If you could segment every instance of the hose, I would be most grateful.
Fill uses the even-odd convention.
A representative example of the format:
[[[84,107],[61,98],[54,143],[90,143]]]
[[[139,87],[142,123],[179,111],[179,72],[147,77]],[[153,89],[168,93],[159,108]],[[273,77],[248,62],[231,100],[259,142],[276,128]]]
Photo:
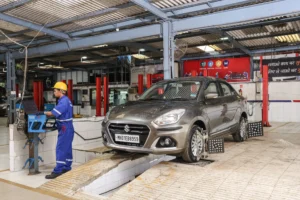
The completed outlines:
[[[77,132],[75,131],[74,131],[77,136],[78,136],[85,141],[96,140],[102,138],[102,136],[94,138],[89,138],[87,139],[85,138]]]

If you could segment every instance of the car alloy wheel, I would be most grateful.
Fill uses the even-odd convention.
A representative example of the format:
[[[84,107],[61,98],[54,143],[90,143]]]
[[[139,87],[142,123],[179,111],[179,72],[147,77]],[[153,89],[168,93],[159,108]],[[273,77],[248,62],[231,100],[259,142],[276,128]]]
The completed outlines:
[[[246,119],[242,119],[240,125],[240,135],[242,139],[243,137],[244,142],[248,137],[248,124]]]
[[[203,148],[203,141],[201,132],[197,129],[196,129],[192,137],[191,144],[191,149],[193,156],[198,157],[196,158],[200,158]]]

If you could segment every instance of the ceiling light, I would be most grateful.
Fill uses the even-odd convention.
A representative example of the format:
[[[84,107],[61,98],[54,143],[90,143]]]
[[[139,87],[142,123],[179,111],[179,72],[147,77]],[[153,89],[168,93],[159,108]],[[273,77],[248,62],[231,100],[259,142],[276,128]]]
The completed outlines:
[[[138,50],[141,52],[144,52],[146,50],[142,48]]]
[[[109,45],[105,44],[100,44],[102,45],[93,46],[94,48],[98,48],[107,47]]]
[[[87,56],[83,56],[83,57],[80,58],[82,59],[87,59]]]
[[[116,28],[117,33],[119,30],[119,28]]]
[[[133,54],[132,56],[135,58],[143,60],[150,58],[149,57],[145,55],[139,54]]]
[[[229,37],[224,37],[220,38],[220,40],[224,41],[229,40]]]
[[[42,65],[45,63],[38,63]]]
[[[203,45],[205,46],[198,46],[196,47],[205,52],[214,52],[215,50],[211,47],[207,45]]]

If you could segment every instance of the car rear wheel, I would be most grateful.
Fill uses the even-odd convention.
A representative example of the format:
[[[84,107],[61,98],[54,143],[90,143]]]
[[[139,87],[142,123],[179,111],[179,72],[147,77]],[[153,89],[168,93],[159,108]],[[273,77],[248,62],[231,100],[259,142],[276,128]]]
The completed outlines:
[[[233,138],[235,142],[242,142],[248,139],[248,122],[246,118],[242,117],[241,117],[238,130],[234,135],[233,133]]]
[[[187,162],[197,162],[201,159],[201,155],[203,152],[205,147],[204,142],[205,142],[202,130],[199,126],[194,125],[190,131],[190,132],[188,135],[188,137],[186,147],[182,156],[183,160]]]

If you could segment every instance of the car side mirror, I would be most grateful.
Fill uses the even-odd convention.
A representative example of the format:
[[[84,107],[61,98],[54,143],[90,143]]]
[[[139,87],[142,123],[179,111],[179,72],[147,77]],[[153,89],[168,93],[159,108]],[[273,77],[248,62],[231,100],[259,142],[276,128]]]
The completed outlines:
[[[205,99],[208,99],[206,100],[210,99],[214,99],[218,97],[218,94],[214,93],[210,93],[206,95],[205,94]]]

